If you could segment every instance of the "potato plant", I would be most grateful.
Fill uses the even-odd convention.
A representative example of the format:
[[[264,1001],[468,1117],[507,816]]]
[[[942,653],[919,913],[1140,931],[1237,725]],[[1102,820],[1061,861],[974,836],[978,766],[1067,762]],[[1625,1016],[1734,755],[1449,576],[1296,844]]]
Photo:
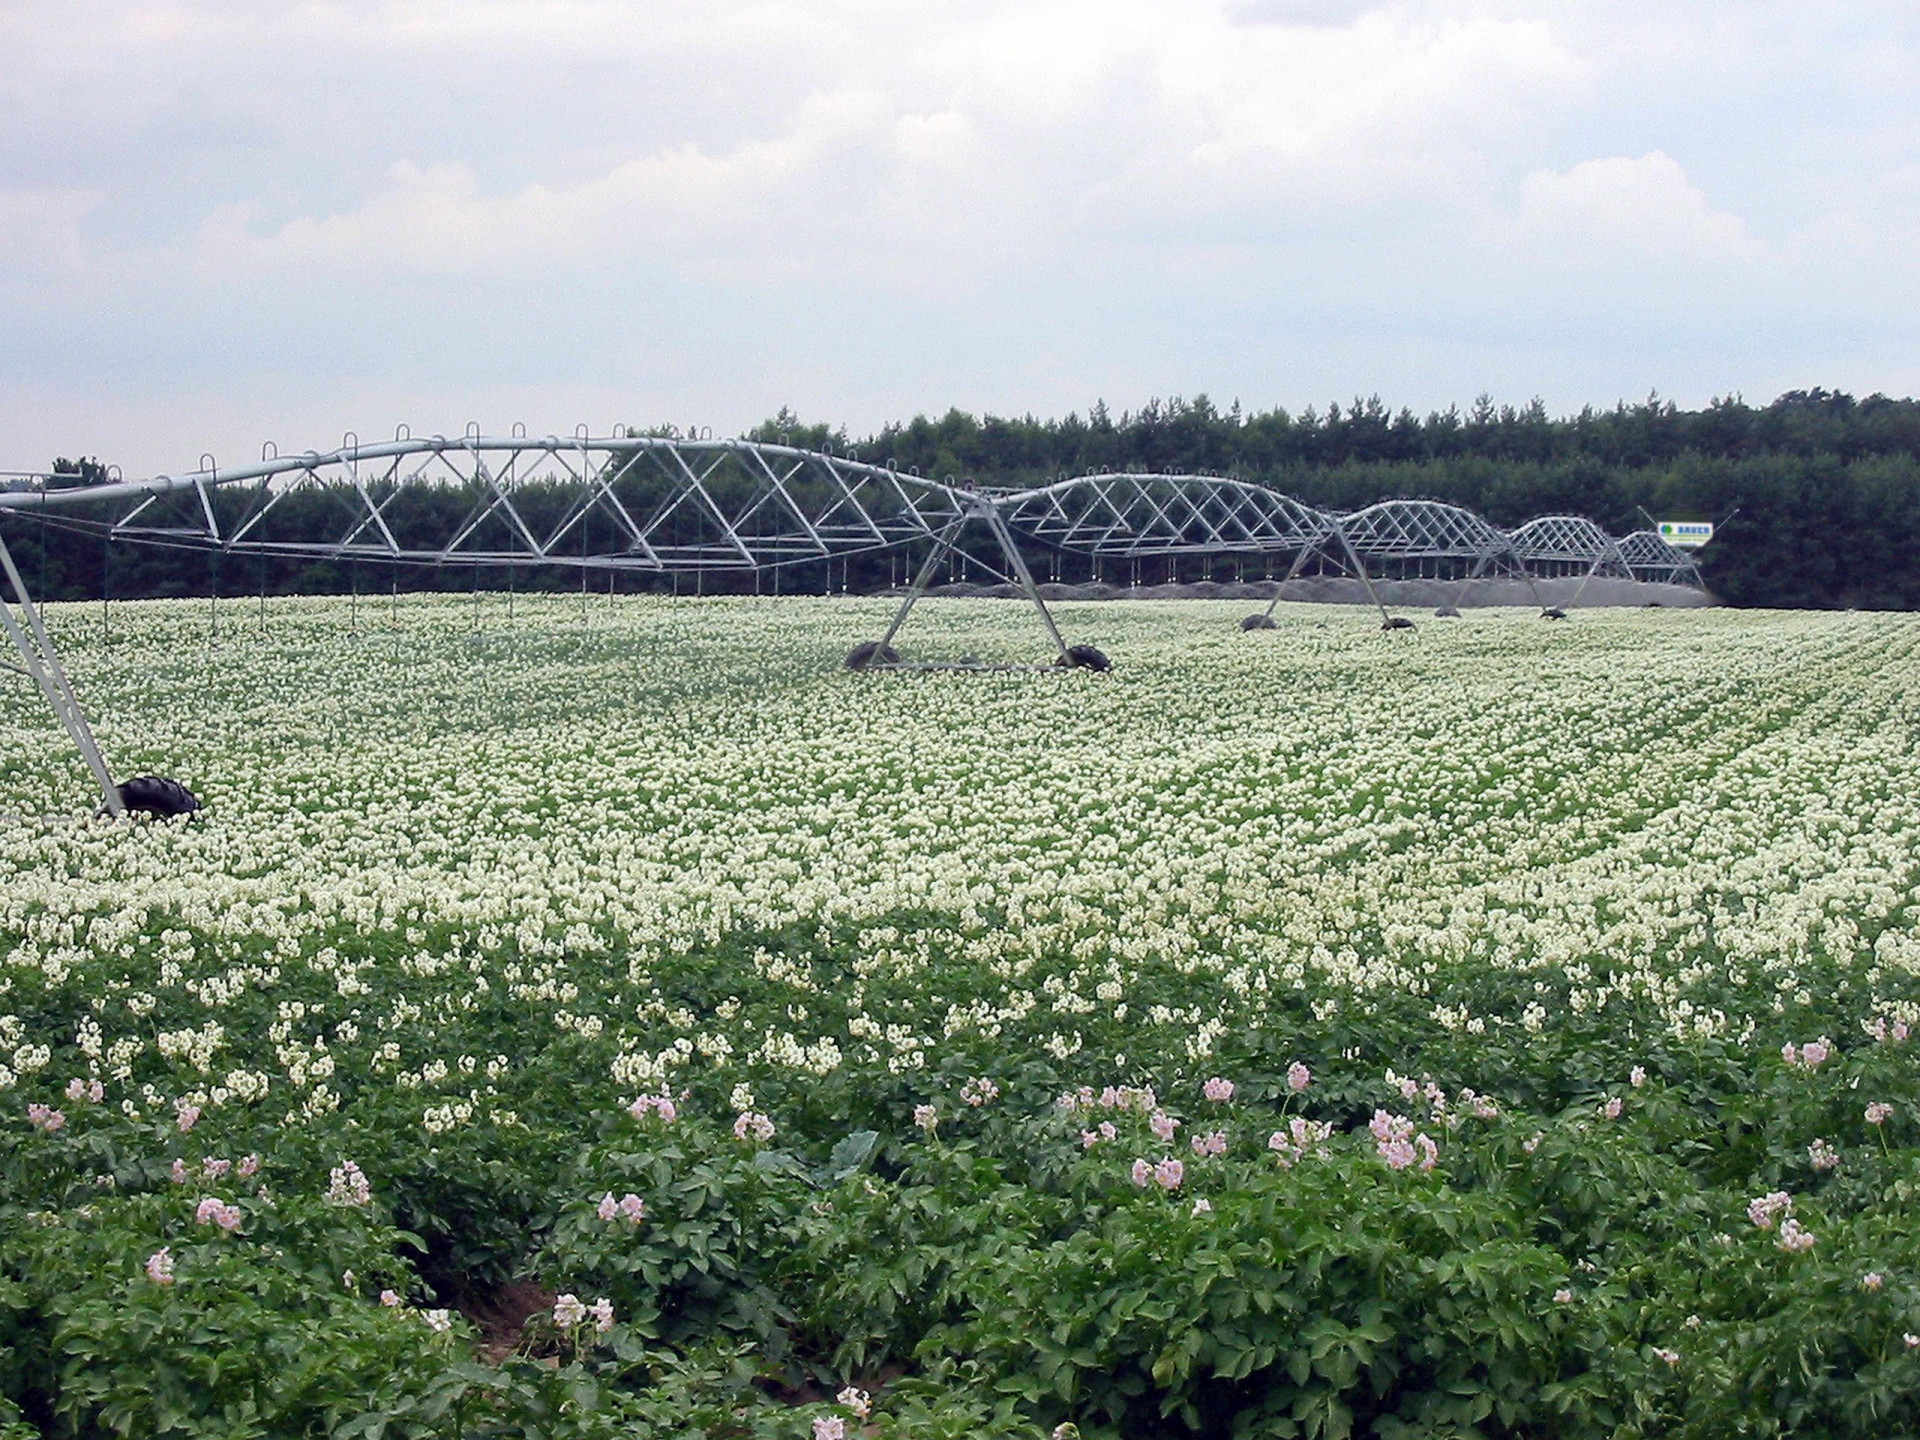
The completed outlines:
[[[1499,610],[1385,635],[1352,611],[1301,608],[1243,635],[1236,605],[1126,602],[1060,607],[1063,628],[1116,658],[1113,673],[846,673],[838,658],[885,625],[883,601],[487,598],[229,602],[213,645],[204,603],[150,603],[53,615],[115,768],[179,775],[207,804],[181,823],[89,821],[84,772],[24,684],[0,691],[6,822],[0,829],[0,1436],[1428,1436],[1901,1435],[1920,1412],[1920,762],[1920,622],[1894,615],[1585,611],[1560,626]],[[1012,603],[929,600],[905,649],[1031,658],[1032,616]]]

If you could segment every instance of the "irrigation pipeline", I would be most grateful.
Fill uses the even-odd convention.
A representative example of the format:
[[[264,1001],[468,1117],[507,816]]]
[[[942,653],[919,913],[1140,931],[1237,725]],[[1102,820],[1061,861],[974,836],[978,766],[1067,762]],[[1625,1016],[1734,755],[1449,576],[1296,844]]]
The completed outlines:
[[[473,425],[460,437],[415,437],[403,427],[390,441],[282,456],[269,444],[258,462],[222,468],[209,455],[190,473],[69,486],[39,475],[0,491],[0,511],[104,536],[103,565],[113,542],[208,551],[210,567],[226,554],[386,565],[463,566],[516,572],[534,566],[618,571],[701,578],[709,570],[770,574],[795,565],[845,562],[855,554],[925,547],[926,554],[883,639],[849,652],[851,669],[912,668],[890,644],[942,568],[971,564],[1027,598],[1058,669],[1108,669],[1107,656],[1064,638],[1022,552],[1032,545],[1088,557],[1093,568],[1185,557],[1288,559],[1290,568],[1265,613],[1242,621],[1243,629],[1267,628],[1288,581],[1329,568],[1360,581],[1388,631],[1411,627],[1391,613],[1373,583],[1392,569],[1450,569],[1462,587],[1501,577],[1533,587],[1543,568],[1563,574],[1700,585],[1692,559],[1649,530],[1618,539],[1582,516],[1545,516],[1507,532],[1466,509],[1430,499],[1393,499],[1347,513],[1319,509],[1274,489],[1227,476],[1129,471],[1093,473],[1022,487],[988,487],[775,443],[701,436],[613,434],[485,437]],[[130,783],[115,785],[25,582],[7,559],[11,595],[0,596],[0,621],[15,649],[94,772],[106,811],[120,815]],[[982,530],[993,564],[959,543]],[[395,503],[425,491],[437,502],[423,507]]]

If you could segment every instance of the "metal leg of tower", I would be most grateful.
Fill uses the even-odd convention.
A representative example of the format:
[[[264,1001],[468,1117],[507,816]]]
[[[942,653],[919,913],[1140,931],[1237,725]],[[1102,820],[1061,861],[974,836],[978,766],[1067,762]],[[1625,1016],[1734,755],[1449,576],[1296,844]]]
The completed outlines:
[[[1013,572],[1037,614],[1044,629],[1058,652],[1062,664],[1071,668],[1073,661],[1068,649],[1041,595],[1024,558],[1021,554],[1000,511],[989,502],[982,506],[984,516]]]
[[[1343,529],[1336,527],[1335,532],[1356,576],[1360,579],[1372,605],[1379,610],[1384,626],[1391,624],[1392,618],[1376,590],[1361,558],[1348,539]]]
[[[1571,610],[1577,607],[1589,582],[1598,571],[1603,562],[1601,558],[1596,558],[1589,565],[1573,595],[1566,604],[1565,609]]]
[[[895,615],[878,643],[877,651],[883,651],[890,646],[916,602],[927,590],[938,565],[951,551],[958,533],[967,518],[963,514],[950,522],[937,534],[934,543]]]
[[[1319,544],[1317,539],[1302,547],[1296,554],[1270,601],[1264,615],[1270,619],[1273,615],[1280,600],[1286,592],[1286,587],[1297,577],[1312,554],[1317,551]]]
[[[1536,606],[1544,612],[1549,607],[1538,587],[1538,580],[1530,568],[1520,561],[1519,566],[1519,573],[1527,586]]]
[[[0,624],[22,659],[20,669],[36,682],[99,784],[104,807],[114,816],[124,815],[124,806],[91,729],[36,606],[3,539],[0,539],[0,567],[13,594],[12,603],[0,594]],[[16,604],[21,616],[14,615]]]

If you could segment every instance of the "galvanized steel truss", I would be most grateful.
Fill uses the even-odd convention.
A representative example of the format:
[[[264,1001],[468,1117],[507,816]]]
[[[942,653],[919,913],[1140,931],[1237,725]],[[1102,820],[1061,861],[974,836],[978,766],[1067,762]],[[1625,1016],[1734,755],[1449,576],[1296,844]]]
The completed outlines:
[[[221,468],[209,456],[190,474],[65,489],[30,487],[0,491],[0,508],[25,511],[84,508],[117,540],[197,546],[228,553],[433,565],[564,566],[666,573],[767,569],[933,540],[951,525],[998,515],[1012,535],[1076,553],[1111,558],[1288,554],[1299,568],[1319,557],[1341,565],[1444,561],[1481,574],[1527,574],[1534,565],[1573,566],[1583,572],[1673,574],[1698,583],[1692,561],[1647,531],[1620,542],[1581,517],[1546,516],[1507,534],[1466,509],[1432,500],[1394,499],[1348,513],[1321,510],[1266,487],[1222,476],[1118,472],[1082,475],[1023,488],[981,488],[777,443],[631,434],[487,437],[472,428],[460,438],[410,436],[282,457],[269,447],[259,462]],[[457,491],[469,500],[457,525],[409,503],[423,488]]]
[[[488,437],[471,427],[458,439],[398,432],[393,440],[283,456],[267,446],[259,462],[223,468],[206,456],[194,473],[62,489],[46,478],[0,490],[0,509],[26,514],[64,512],[118,540],[338,562],[505,567],[556,566],[658,573],[769,570],[924,542],[928,552],[878,648],[884,652],[969,525],[985,527],[1012,583],[1027,597],[1061,663],[1076,663],[1027,566],[1020,540],[1100,558],[1289,554],[1288,581],[1317,560],[1357,577],[1390,625],[1371,571],[1429,563],[1465,587],[1491,574],[1532,581],[1540,572],[1605,574],[1699,586],[1693,559],[1646,530],[1619,541],[1580,517],[1547,516],[1505,533],[1466,509],[1430,500],[1392,500],[1349,513],[1320,510],[1272,489],[1227,477],[1126,472],[1091,474],[1020,488],[981,488],[777,443],[628,433]],[[21,661],[10,667],[34,679],[87,760],[110,812],[121,813],[120,799],[42,619],[2,543],[0,625]],[[446,507],[413,504],[423,489],[454,490],[468,500],[458,524],[446,524]]]
[[[1692,555],[1670,544],[1654,530],[1642,529],[1631,533],[1617,542],[1621,558],[1636,578],[1642,581],[1704,588],[1704,582]]]
[[[1598,575],[1638,582],[1617,541],[1584,516],[1551,515],[1535,518],[1513,531],[1514,544],[1530,568],[1539,574],[1578,575],[1580,582],[1569,605],[1577,605],[1588,583]]]
[[[1291,552],[1312,543],[1324,527],[1324,515],[1283,493],[1226,477],[1140,473],[1106,473],[1070,478],[1032,489],[985,492],[1013,529],[1053,547],[1097,556],[1132,558],[1197,554],[1266,554]]]
[[[196,545],[227,552],[418,565],[565,566],[675,573],[712,569],[755,570],[838,557],[927,537],[962,513],[957,489],[841,457],[779,445],[639,436],[485,437],[472,433],[459,439],[401,436],[393,441],[292,456],[266,455],[260,462],[86,492],[50,492],[42,503],[126,505],[108,529],[115,538]],[[445,506],[424,513],[407,503],[423,489],[455,492],[469,501],[456,524],[447,525]],[[215,491],[238,493],[241,502],[215,504]]]
[[[1516,577],[1532,585],[1531,575],[1509,536],[1471,511],[1435,500],[1398,499],[1378,503],[1351,513],[1322,513],[1320,531],[1300,550],[1263,616],[1269,620],[1290,583],[1314,560],[1328,562],[1362,582],[1371,604],[1381,612],[1383,624],[1392,623],[1387,607],[1372,583],[1377,576],[1368,567],[1368,560],[1395,567],[1428,563],[1449,568],[1462,593],[1476,581],[1489,575]]]

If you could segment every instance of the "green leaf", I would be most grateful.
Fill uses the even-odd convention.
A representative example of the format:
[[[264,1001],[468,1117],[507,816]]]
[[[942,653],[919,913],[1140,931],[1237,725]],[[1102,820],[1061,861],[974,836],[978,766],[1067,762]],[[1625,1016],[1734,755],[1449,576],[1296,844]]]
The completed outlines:
[[[842,1180],[864,1168],[876,1149],[880,1134],[873,1130],[861,1130],[846,1135],[832,1148],[827,1165],[829,1179],[836,1182]]]

